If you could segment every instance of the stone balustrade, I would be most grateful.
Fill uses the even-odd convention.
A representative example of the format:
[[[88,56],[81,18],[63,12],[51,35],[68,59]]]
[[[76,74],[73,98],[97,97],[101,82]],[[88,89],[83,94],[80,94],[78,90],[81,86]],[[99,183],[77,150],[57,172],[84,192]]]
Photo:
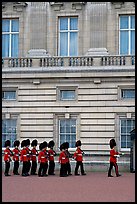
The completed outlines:
[[[128,56],[112,55],[107,56],[87,56],[69,57],[62,57],[58,56],[48,57],[30,57],[12,58],[2,58],[2,68],[13,67],[67,67],[72,66],[70,67],[87,66],[128,66],[135,65],[135,56],[133,55]]]

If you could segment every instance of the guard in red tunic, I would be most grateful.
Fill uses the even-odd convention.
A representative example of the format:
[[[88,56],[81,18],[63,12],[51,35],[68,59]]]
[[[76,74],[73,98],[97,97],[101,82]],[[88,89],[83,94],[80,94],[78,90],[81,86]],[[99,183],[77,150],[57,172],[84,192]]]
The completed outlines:
[[[7,176],[11,176],[9,173],[11,158],[12,155],[13,157],[13,154],[11,150],[10,149],[10,140],[6,140],[8,141],[5,141],[5,147],[6,149],[4,151],[4,156],[5,166],[5,170],[4,175]]]
[[[49,141],[48,145],[49,151],[48,149],[49,162],[48,175],[55,175],[55,171],[54,173],[55,167],[54,156],[56,156],[56,153],[53,149],[53,148],[55,144],[53,140]]]
[[[66,158],[67,162],[66,160],[66,165],[67,175],[72,175],[71,171],[70,158],[72,158],[72,156],[69,151],[68,149],[69,147],[69,143],[67,142],[63,143],[65,144],[65,150]]]
[[[28,160],[27,153],[28,153],[26,148],[27,144],[26,140],[23,140],[21,143],[22,151],[21,149],[20,157],[20,161],[23,162],[22,171],[22,176],[28,176],[27,166],[28,162]]]
[[[37,146],[37,140],[36,139],[32,141],[31,146],[32,146],[31,153],[31,159],[32,163],[31,168],[31,175],[37,175],[36,171],[37,169],[37,160],[38,152],[36,148]]]
[[[60,177],[66,177],[67,175],[67,170],[66,165],[67,161],[65,151],[65,144],[64,143],[60,145],[60,149],[61,151],[59,157],[59,164],[61,165],[60,168]]]
[[[20,152],[19,148],[20,142],[21,141],[18,140],[14,141],[14,147],[16,147],[12,150],[13,154],[13,159],[14,163],[13,172],[14,175],[20,175],[18,171],[19,167],[19,158]]]
[[[31,157],[31,151],[29,147],[30,145],[30,140],[28,139],[27,138],[26,143],[27,157],[28,157],[27,166],[27,173],[29,177],[29,173],[31,166],[31,161],[30,163]]]
[[[119,157],[120,153],[115,150],[116,143],[115,139],[111,139],[109,145],[110,143],[110,149],[111,147],[110,154],[110,166],[108,172],[108,177],[114,177],[111,175],[111,171],[114,165],[115,168],[115,172],[117,177],[120,176],[121,176],[121,173],[120,175],[118,171],[117,158]]]
[[[47,149],[47,142],[45,141],[39,145],[40,153],[39,151],[38,159],[38,163],[40,163],[39,167],[38,174],[39,177],[48,176],[46,173],[48,168],[48,159],[47,154],[48,156]]]
[[[80,174],[78,174],[78,170],[80,165],[81,170],[81,175],[87,175],[86,174],[84,170],[83,163],[83,155],[84,153],[81,149],[81,145],[82,145],[80,140],[78,140],[75,145],[77,148],[75,152],[73,157],[76,161],[75,174],[75,175],[80,175]]]

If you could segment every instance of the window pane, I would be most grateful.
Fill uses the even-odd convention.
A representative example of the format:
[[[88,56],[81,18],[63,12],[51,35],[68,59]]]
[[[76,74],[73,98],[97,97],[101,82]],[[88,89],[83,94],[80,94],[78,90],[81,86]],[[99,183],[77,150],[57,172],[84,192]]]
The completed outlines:
[[[18,39],[18,34],[13,34],[15,35],[11,35],[11,57],[18,57],[18,42],[19,44]]]
[[[121,119],[121,148],[130,148],[131,144],[131,140],[130,131],[135,128],[134,122],[136,121],[132,119],[131,120],[129,119]],[[134,127],[133,126],[134,124]]]
[[[60,33],[60,55],[63,56],[68,56],[68,33]]]
[[[2,57],[9,57],[9,35],[7,34],[3,34],[2,37]]]
[[[131,16],[131,28],[134,29],[135,29],[135,16]]]
[[[11,29],[12,32],[19,32],[19,21],[17,20],[12,20]]]
[[[121,16],[120,19],[120,29],[128,29],[129,25],[128,20],[128,16]]]
[[[76,126],[73,125],[76,124],[76,120],[74,119],[64,119],[60,120],[60,124],[59,122],[60,126],[59,129],[62,130],[63,130],[65,131],[63,132],[59,132],[60,139],[60,143],[59,145],[64,142],[69,142],[69,147],[73,148],[75,147],[76,135]],[[73,135],[71,131],[72,127],[72,125],[74,129],[75,128],[73,131],[74,133]],[[64,127],[63,125],[63,129],[62,128],[62,123],[63,123]]]
[[[7,91],[3,92],[4,94],[3,95],[4,99],[16,99],[16,92],[14,91]]]
[[[125,126],[121,126],[121,133],[126,133],[126,127]]]
[[[2,20],[2,32],[9,32],[10,30],[10,20]]]
[[[6,119],[2,121],[2,144],[4,148],[5,142],[6,140],[10,140],[11,144],[11,147],[13,147],[13,144],[17,137],[16,128],[16,122],[18,122],[14,119]]]
[[[60,18],[60,30],[68,30],[68,18]]]
[[[74,33],[70,33],[70,56],[77,56],[78,54],[78,33],[72,32]]]
[[[121,31],[120,34],[120,54],[128,54],[129,53],[128,46],[129,41],[128,40],[128,32],[126,31]]]
[[[135,54],[135,31],[131,31],[131,54]]]
[[[70,30],[77,30],[78,28],[78,18],[70,18]]]
[[[70,91],[62,90],[64,91],[60,91],[60,99],[63,100],[71,100],[75,99],[75,91]]]
[[[122,98],[135,98],[135,90],[122,90]]]

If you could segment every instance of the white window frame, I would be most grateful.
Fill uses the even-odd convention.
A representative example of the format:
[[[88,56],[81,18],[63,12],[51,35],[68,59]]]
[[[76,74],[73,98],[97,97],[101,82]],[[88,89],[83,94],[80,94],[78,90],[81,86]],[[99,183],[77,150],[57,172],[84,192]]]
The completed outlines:
[[[122,91],[127,91],[134,90],[135,92],[135,89],[131,89],[127,88],[128,89],[124,88],[122,89],[121,90],[121,99],[125,100],[134,99],[135,101],[135,96],[133,99],[132,97],[130,98],[131,97],[125,98],[127,97],[122,97]]]
[[[10,117],[9,120],[10,120],[16,120],[16,139],[14,140],[17,140],[17,131],[18,133],[17,128],[18,121],[17,116],[15,117]],[[11,146],[11,151],[14,147],[13,146],[13,144],[12,142],[10,148]],[[4,150],[6,148],[2,146],[2,150]],[[9,119],[4,118],[1,120],[7,120]],[[2,131],[2,133],[3,133],[3,132]],[[14,142],[14,141],[13,140],[13,142]]]
[[[70,56],[70,33],[75,32],[78,34],[78,29],[76,30],[70,30],[70,18],[77,18],[78,20],[78,16],[59,16],[59,23],[58,25],[59,35],[58,48],[58,52],[59,54],[57,55],[61,56],[60,53],[60,37],[60,33],[67,32],[68,34],[68,55],[65,57]],[[64,18],[68,18],[68,30],[60,30],[60,19],[64,17]],[[77,49],[77,55],[75,56],[78,56],[78,46]]]
[[[15,92],[15,98],[14,99],[10,98],[12,99],[8,98],[9,99],[5,98],[2,97],[2,100],[7,101],[16,101],[17,99],[17,94],[16,90],[2,90],[2,94],[3,96],[3,93],[8,92]],[[6,94],[4,94],[4,95],[5,95]]]
[[[78,87],[76,86],[58,86],[56,90],[57,90],[57,95],[56,93],[57,97],[57,101],[63,102],[68,101],[72,101],[73,102],[78,100]],[[61,100],[60,92],[62,91],[75,91],[75,98],[73,99],[66,99],[62,100],[64,99]]]
[[[120,117],[119,120],[119,125],[120,123],[119,127],[120,139],[120,150],[123,151],[128,151],[129,153],[130,149],[131,148],[122,148],[121,145],[121,120],[128,120],[128,118],[124,117]],[[134,118],[130,118],[130,120],[136,120]]]
[[[4,18],[1,20],[9,20],[10,22],[9,31],[7,32],[2,32],[2,35],[7,34],[9,35],[9,56],[7,57],[11,57],[11,36],[14,34],[18,34],[19,36],[19,31],[17,32],[18,31],[14,32],[16,31],[12,32],[11,29],[11,24],[13,20],[18,20],[19,21],[18,17],[17,19],[4,19]]]
[[[129,101],[127,100],[132,101],[136,99],[134,98],[123,98],[122,95],[122,90],[129,90],[127,89],[132,90],[134,89],[135,91],[135,87],[136,86],[132,85],[127,86],[129,85],[125,86],[127,85],[122,85],[118,86],[118,91],[117,89],[118,93],[117,91],[118,95],[118,100],[124,101],[123,100]]]
[[[135,16],[133,15],[128,15],[130,14],[125,15],[121,14],[120,16],[119,14],[119,54],[120,52],[120,48],[121,44],[120,39],[120,34],[122,30],[127,31],[128,31],[128,36],[129,42],[128,46],[129,50],[128,48],[128,54],[126,55],[131,55],[131,49],[130,51],[131,45],[130,47],[131,42],[130,44],[131,36],[131,31],[133,31],[134,30],[135,32],[135,28],[133,29],[134,28],[130,28],[131,26],[130,25],[131,19],[130,21],[131,16]],[[128,29],[120,29],[120,17],[122,17],[123,16],[128,16],[128,21],[129,25]]]

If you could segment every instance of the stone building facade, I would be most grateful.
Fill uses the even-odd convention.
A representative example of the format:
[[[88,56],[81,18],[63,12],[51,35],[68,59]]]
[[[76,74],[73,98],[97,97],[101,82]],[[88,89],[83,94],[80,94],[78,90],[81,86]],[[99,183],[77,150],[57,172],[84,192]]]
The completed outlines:
[[[60,143],[66,140],[70,143],[70,152],[75,149],[74,145],[76,140],[80,139],[82,143],[82,148],[86,154],[97,156],[109,155],[109,141],[112,137],[116,139],[118,150],[125,152],[125,156],[119,159],[129,161],[130,147],[130,131],[135,127],[135,42],[134,36],[135,28],[134,24],[135,12],[135,2],[2,2],[3,36],[2,79],[2,135],[3,143],[8,137],[12,142],[16,139],[22,140],[28,138],[31,140],[36,139],[40,142],[54,140],[55,142],[55,150],[59,152]],[[7,43],[5,35],[16,34],[17,44],[13,39],[13,44]],[[11,32],[7,29],[8,23],[11,28]],[[5,51],[9,49],[8,53]]]

